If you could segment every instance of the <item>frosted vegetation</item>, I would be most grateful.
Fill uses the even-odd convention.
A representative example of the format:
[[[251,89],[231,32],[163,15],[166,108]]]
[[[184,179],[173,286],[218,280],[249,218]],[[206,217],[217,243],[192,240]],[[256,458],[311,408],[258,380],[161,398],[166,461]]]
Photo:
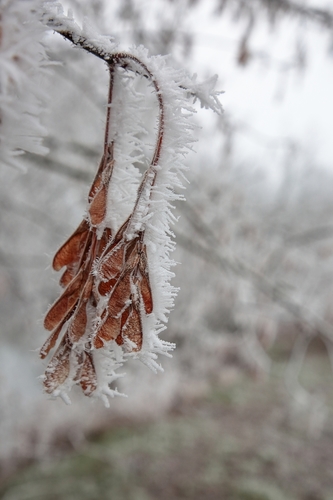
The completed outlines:
[[[80,443],[85,432],[115,417],[151,417],[163,414],[178,399],[203,394],[210,384],[220,382],[231,367],[255,375],[269,374],[272,364],[268,349],[284,334],[295,336],[286,380],[296,402],[319,425],[324,425],[325,401],[321,394],[310,394],[300,385],[298,375],[311,338],[318,335],[332,354],[332,251],[332,173],[311,160],[304,146],[287,139],[278,153],[260,132],[257,137],[250,124],[240,124],[227,111],[222,115],[215,71],[202,75],[191,61],[196,41],[187,30],[185,13],[192,14],[191,2],[158,1],[147,17],[140,2],[116,2],[112,9],[106,1],[74,3],[75,18],[55,4],[42,7],[35,1],[8,0],[0,4],[0,98],[1,212],[0,283],[1,301],[0,400],[1,404],[0,457],[44,456],[52,445],[55,433],[71,434],[73,441]],[[45,313],[59,298],[58,278],[50,269],[53,256],[86,216],[96,242],[104,238],[107,251],[114,243],[127,252],[132,243],[140,256],[140,287],[131,275],[126,298],[110,322],[124,322],[134,313],[141,328],[141,338],[98,334],[105,319],[105,298],[101,292],[95,305],[90,301],[81,335],[63,329],[58,341],[68,348],[67,334],[75,347],[65,352],[67,371],[55,378],[55,336],[45,348],[47,333],[43,327]],[[240,1],[216,2],[215,18],[238,18],[239,43],[235,52],[236,63],[246,68],[257,57],[249,42],[255,13]],[[127,51],[144,63],[155,80],[133,63],[115,68],[112,105],[107,108],[110,76],[103,61],[66,41],[48,27],[70,30],[76,43],[89,39],[92,47],[102,52]],[[260,165],[260,152],[241,162],[236,153],[241,134],[259,139],[266,157],[273,157],[278,164],[280,181],[272,183],[269,165]],[[90,269],[98,287],[118,276],[111,273],[102,251]],[[331,17],[298,10],[290,3],[289,15],[297,27],[302,15],[317,26],[330,26]],[[258,22],[284,23],[280,10],[267,10],[266,2],[257,2]],[[154,154],[161,129],[161,111],[154,81],[164,99],[163,142],[158,162],[154,165]],[[114,394],[124,393],[129,397],[112,399],[109,411],[98,401],[83,397],[77,383],[79,378],[84,394],[98,396],[106,403]],[[73,400],[68,408],[60,400],[50,401],[42,391],[43,381],[37,378],[46,370],[45,389],[50,394]],[[97,185],[95,176],[101,156],[112,172]],[[176,343],[173,359],[162,359],[164,373],[156,375],[145,367],[160,369],[160,354],[169,354]],[[104,128],[107,109],[111,110],[106,149]],[[53,332],[65,318],[57,318],[48,325]],[[228,74],[220,75],[228,95]],[[43,344],[46,358],[40,362],[38,351]],[[162,20],[158,13],[167,6],[168,15]],[[302,62],[300,57],[290,71],[297,71]],[[186,204],[182,200],[182,185],[186,185]],[[73,263],[59,260],[68,271]],[[100,200],[103,195],[105,209],[100,212]],[[118,231],[127,220],[126,231]]]

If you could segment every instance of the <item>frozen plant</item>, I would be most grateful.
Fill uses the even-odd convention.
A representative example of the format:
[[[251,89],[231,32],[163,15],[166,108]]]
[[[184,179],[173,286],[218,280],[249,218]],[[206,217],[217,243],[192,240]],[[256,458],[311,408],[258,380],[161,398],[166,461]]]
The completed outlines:
[[[177,291],[170,283],[174,263],[169,257],[175,246],[170,226],[176,220],[172,212],[172,201],[183,198],[179,193],[184,175],[183,157],[191,146],[193,125],[190,120],[193,110],[188,102],[188,94],[204,99],[203,105],[212,107],[216,112],[220,110],[212,82],[201,86],[199,96],[194,92],[199,85],[182,71],[171,68],[167,57],[157,56],[151,58],[143,47],[134,48],[128,53],[118,51],[112,40],[98,35],[86,24],[80,29],[71,15],[65,16],[60,4],[51,4],[45,15],[46,23],[68,39],[104,60],[108,65],[110,77],[103,156],[88,196],[88,205],[84,219],[74,233],[60,248],[53,259],[53,267],[56,271],[66,268],[59,282],[65,290],[48,311],[44,321],[45,328],[52,332],[39,353],[44,359],[61,339],[45,371],[44,386],[47,393],[68,399],[68,393],[73,385],[80,385],[85,395],[103,398],[105,403],[118,392],[110,388],[110,384],[120,376],[116,371],[129,358],[139,359],[154,371],[162,369],[157,360],[159,354],[169,356],[175,345],[160,339]],[[144,96],[137,91],[136,83],[139,77],[146,80],[156,96],[158,120],[154,150],[150,162],[146,157],[143,137],[147,133],[140,118],[144,103]],[[146,169],[142,176],[137,168],[140,164]]]

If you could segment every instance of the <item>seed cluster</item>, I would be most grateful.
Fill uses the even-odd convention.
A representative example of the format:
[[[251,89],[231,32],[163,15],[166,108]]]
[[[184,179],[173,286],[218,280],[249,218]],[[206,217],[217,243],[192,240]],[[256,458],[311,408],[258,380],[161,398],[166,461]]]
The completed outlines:
[[[51,307],[45,317],[44,326],[51,334],[40,350],[40,355],[43,360],[56,344],[62,331],[63,336],[57,349],[46,369],[44,379],[44,386],[47,393],[53,393],[70,375],[75,382],[80,385],[85,395],[91,396],[97,387],[97,377],[93,359],[94,350],[103,348],[107,342],[114,341],[126,352],[137,352],[142,349],[143,339],[143,315],[150,315],[153,310],[153,301],[149,277],[147,252],[144,240],[145,233],[144,228],[137,232],[130,230],[137,202],[131,214],[114,235],[106,225],[107,201],[109,187],[115,162],[114,157],[114,143],[109,143],[106,149],[89,193],[87,217],[57,252],[53,260],[53,268],[57,271],[65,267],[59,283],[65,290]],[[144,176],[143,183],[147,182],[147,176]],[[144,189],[141,183],[139,194]]]

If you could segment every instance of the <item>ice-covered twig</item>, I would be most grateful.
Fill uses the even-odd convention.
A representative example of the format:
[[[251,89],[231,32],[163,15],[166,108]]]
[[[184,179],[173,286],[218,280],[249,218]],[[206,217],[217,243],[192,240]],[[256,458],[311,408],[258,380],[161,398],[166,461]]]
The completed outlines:
[[[82,27],[79,26],[74,19],[73,14],[70,10],[66,16],[62,5],[58,2],[44,2],[42,8],[41,14],[43,23],[74,43],[76,45],[81,47],[106,61],[110,60],[110,55],[116,50],[117,46],[112,37],[101,35],[95,31],[87,19],[85,19]]]
[[[44,5],[43,21],[46,25],[54,30],[76,45],[82,48],[109,63],[116,61],[122,65],[126,69],[138,72],[147,78],[151,78],[144,66],[133,55],[117,51],[118,46],[112,37],[99,35],[90,25],[86,19],[81,27],[76,23],[71,12],[66,15],[62,6],[60,3],[46,2]],[[178,83],[181,88],[187,91],[188,95],[194,98],[194,101],[198,100],[203,108],[210,109],[219,114],[223,113],[223,109],[218,97],[223,91],[214,90],[219,76],[215,75],[200,83],[198,82],[196,73],[191,77],[184,72],[182,80]]]

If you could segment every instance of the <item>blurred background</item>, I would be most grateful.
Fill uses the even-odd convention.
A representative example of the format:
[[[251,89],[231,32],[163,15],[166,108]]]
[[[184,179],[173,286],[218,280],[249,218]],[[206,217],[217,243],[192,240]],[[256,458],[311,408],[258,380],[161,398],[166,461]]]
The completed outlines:
[[[50,152],[44,157],[30,152],[19,158],[26,173],[0,162],[0,299],[0,496],[6,500],[51,499],[128,499],[333,500],[333,153],[332,130],[333,100],[333,0],[114,0],[70,0],[63,4],[72,8],[79,24],[86,16],[100,33],[113,35],[125,51],[133,44],[146,46],[152,54],[171,54],[176,67],[183,67],[203,80],[218,73],[224,114],[220,116],[196,106],[196,145],[186,159],[189,169],[186,202],[177,204],[175,261],[179,262],[173,284],[181,288],[163,338],[178,345],[172,359],[161,359],[165,372],[155,376],[146,367],[128,363],[116,387],[129,397],[112,399],[110,410],[74,391],[71,406],[45,396],[38,378],[46,368],[36,352],[47,336],[42,326],[43,314],[59,294],[58,277],[50,268],[52,255],[82,219],[89,186],[101,157],[108,74],[102,62],[49,31],[43,40],[51,64],[34,81],[44,103],[40,121],[49,133],[43,142]],[[4,11],[10,1],[0,3]]]

